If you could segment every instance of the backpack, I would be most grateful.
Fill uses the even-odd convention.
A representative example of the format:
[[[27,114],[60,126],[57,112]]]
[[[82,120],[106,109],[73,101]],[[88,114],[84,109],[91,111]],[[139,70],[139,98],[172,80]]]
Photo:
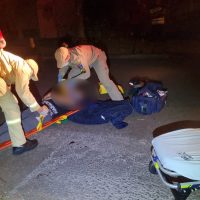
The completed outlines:
[[[163,87],[162,83],[156,82],[147,82],[143,87],[139,89],[138,93],[134,96],[132,97],[131,102],[133,107],[135,111],[141,114],[148,115],[158,112],[159,112],[162,110],[166,103],[167,95],[167,90],[163,88]]]

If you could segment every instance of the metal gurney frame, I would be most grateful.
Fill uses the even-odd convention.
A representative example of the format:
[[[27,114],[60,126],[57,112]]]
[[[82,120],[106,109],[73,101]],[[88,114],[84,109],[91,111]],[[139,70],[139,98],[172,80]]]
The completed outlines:
[[[164,168],[157,155],[153,147],[152,146],[151,153],[151,160],[149,164],[149,171],[153,174],[158,174],[160,178],[165,185],[170,188],[176,200],[180,199],[182,200],[187,198],[193,190],[200,190],[200,180],[191,180],[175,172],[168,169]],[[181,179],[181,181],[178,181],[178,179]]]

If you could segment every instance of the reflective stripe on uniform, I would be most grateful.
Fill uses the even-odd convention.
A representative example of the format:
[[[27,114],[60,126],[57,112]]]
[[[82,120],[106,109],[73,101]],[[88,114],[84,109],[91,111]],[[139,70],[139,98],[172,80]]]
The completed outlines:
[[[34,108],[38,106],[38,103],[36,101],[35,103],[30,105],[29,107],[32,108]]]
[[[18,119],[12,120],[8,120],[6,121],[7,125],[11,125],[19,123],[21,123],[21,119],[19,117]]]

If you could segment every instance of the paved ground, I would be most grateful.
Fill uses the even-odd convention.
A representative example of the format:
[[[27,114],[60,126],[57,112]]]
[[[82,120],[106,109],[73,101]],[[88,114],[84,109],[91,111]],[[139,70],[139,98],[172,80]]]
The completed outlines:
[[[152,131],[156,128],[174,122],[179,122],[162,128],[157,130],[176,129],[181,127],[194,126],[200,126],[199,116],[200,110],[199,100],[200,100],[199,86],[200,70],[197,61],[185,58],[167,59],[149,59],[145,60],[141,59],[118,59],[116,58],[111,60],[111,71],[115,78],[126,87],[128,79],[134,76],[142,77],[146,77],[157,80],[162,80],[169,90],[169,97],[167,106],[162,112],[151,116],[143,116],[135,114],[126,119],[130,126],[122,130],[116,130],[111,124],[96,126],[84,126],[70,123],[63,125],[51,127],[36,136],[40,143],[37,149],[22,156],[11,156],[10,149],[0,152],[0,197],[1,200],[146,200],[166,200],[173,199],[169,190],[163,185],[158,177],[150,174],[148,171],[148,165],[150,158],[150,150],[152,135]],[[48,71],[55,64],[51,61],[41,62],[40,81],[38,85],[41,93],[44,93],[55,80],[55,76],[56,70]],[[191,195],[189,199],[194,200],[200,199],[200,192],[196,192]]]

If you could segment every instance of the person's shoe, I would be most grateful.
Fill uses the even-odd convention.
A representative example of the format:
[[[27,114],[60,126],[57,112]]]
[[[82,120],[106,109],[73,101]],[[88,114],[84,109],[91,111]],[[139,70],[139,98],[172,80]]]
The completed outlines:
[[[29,151],[35,148],[36,146],[37,148],[38,142],[36,139],[32,140],[28,140],[27,138],[27,142],[23,145],[20,147],[13,147],[13,155],[19,155],[27,151]]]

